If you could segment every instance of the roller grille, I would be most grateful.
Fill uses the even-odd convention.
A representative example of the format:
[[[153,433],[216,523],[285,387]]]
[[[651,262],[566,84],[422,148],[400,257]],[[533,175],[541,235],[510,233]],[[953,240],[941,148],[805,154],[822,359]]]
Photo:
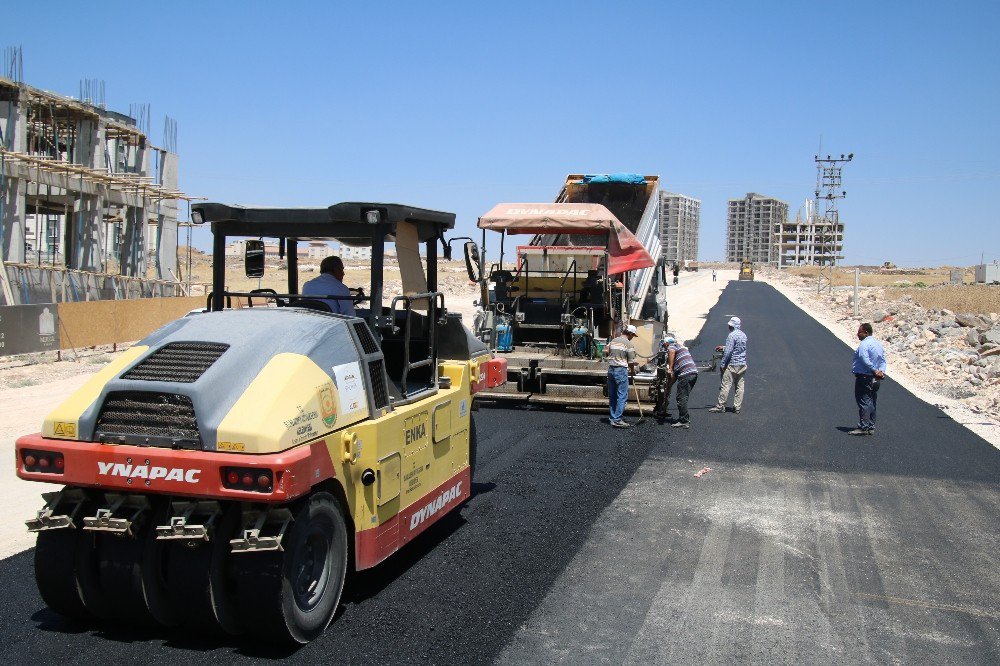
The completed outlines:
[[[354,329],[362,346],[364,354],[371,354],[378,353],[380,349],[373,336],[367,324],[363,322],[358,322],[354,324]]]
[[[167,344],[153,353],[122,375],[122,379],[182,383],[192,383],[202,376],[230,346],[226,344],[199,342],[176,342]]]
[[[373,392],[373,397],[376,408],[384,407],[388,405],[388,396],[386,384],[386,378],[383,359],[378,359],[368,362],[368,368],[371,379]]]
[[[200,445],[200,435],[192,401],[188,396],[153,392],[112,392],[107,395],[97,420],[94,437],[102,441],[119,441],[132,444],[160,446],[181,446]]]

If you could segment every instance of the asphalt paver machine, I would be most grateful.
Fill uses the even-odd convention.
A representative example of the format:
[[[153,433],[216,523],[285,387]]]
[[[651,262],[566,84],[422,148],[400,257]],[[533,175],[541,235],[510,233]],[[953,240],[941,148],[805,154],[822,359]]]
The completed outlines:
[[[62,615],[122,622],[187,626],[303,644],[318,636],[335,617],[347,573],[379,564],[469,497],[477,447],[472,400],[478,392],[504,384],[507,366],[463,326],[460,315],[447,312],[443,295],[436,287],[438,250],[451,255],[444,233],[454,227],[454,214],[393,204],[343,203],[324,208],[252,208],[206,203],[193,206],[193,221],[211,224],[214,236],[213,290],[204,309],[170,323],[118,356],[47,417],[40,433],[19,438],[15,446],[18,477],[58,485],[27,527],[38,534],[34,572],[41,597]],[[371,283],[352,294],[358,316],[333,315],[326,301],[346,297],[335,295],[300,296],[296,244],[306,239],[372,246]],[[263,239],[277,239],[288,262],[288,291],[227,289],[225,266],[227,240],[245,238],[247,276],[264,273]],[[384,243],[394,242],[402,276],[402,294],[383,294]]]
[[[485,249],[487,230],[500,234],[499,258],[488,266],[484,250],[471,242],[466,244],[466,258],[471,280],[480,282],[482,311],[477,319],[477,334],[507,360],[508,383],[483,392],[483,398],[593,407],[606,405],[607,364],[602,357],[602,344],[628,324],[636,325],[640,333],[634,342],[641,357],[652,359],[658,347],[664,323],[655,317],[644,319],[632,316],[631,282],[639,270],[651,268],[656,263],[635,236],[604,205],[580,203],[501,203],[479,219]],[[517,246],[512,262],[504,247],[509,235],[526,235],[534,239],[555,235],[574,238],[576,242],[550,246],[534,243]]]

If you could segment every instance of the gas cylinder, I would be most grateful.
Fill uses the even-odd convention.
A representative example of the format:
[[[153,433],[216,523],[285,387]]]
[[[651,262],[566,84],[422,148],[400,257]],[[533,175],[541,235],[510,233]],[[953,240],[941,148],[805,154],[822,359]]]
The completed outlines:
[[[497,334],[497,351],[504,352],[509,352],[513,351],[513,331],[510,317],[501,316],[496,328]]]
[[[591,338],[589,329],[584,322],[578,320],[572,329],[573,354],[580,356],[588,356],[590,351],[591,342]]]

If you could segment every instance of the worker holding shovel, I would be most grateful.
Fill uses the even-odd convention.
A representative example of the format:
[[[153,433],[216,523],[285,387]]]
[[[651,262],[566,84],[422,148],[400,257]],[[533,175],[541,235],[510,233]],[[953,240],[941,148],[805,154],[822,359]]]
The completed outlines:
[[[608,388],[610,423],[613,427],[626,428],[631,426],[621,418],[628,399],[630,368],[634,367],[636,359],[636,351],[631,341],[636,336],[637,330],[634,325],[627,325],[623,333],[609,342],[604,351],[608,359]]]

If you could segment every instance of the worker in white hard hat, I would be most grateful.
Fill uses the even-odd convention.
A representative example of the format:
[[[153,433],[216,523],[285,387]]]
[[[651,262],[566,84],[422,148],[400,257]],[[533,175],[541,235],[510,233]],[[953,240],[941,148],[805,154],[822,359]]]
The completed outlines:
[[[632,325],[627,325],[619,336],[610,341],[605,347],[604,353],[608,360],[608,388],[610,419],[610,423],[613,427],[624,428],[631,427],[622,418],[628,397],[629,383],[629,375],[634,373],[636,358],[636,351],[631,341],[637,335],[637,329]]]
[[[731,388],[735,385],[734,413],[740,414],[744,396],[744,379],[747,368],[747,336],[741,329],[741,319],[734,315],[728,322],[729,333],[724,346],[719,346],[715,350],[724,352],[720,361],[720,371],[722,378],[717,404],[707,411],[714,413],[723,413],[727,411],[726,405]]]

